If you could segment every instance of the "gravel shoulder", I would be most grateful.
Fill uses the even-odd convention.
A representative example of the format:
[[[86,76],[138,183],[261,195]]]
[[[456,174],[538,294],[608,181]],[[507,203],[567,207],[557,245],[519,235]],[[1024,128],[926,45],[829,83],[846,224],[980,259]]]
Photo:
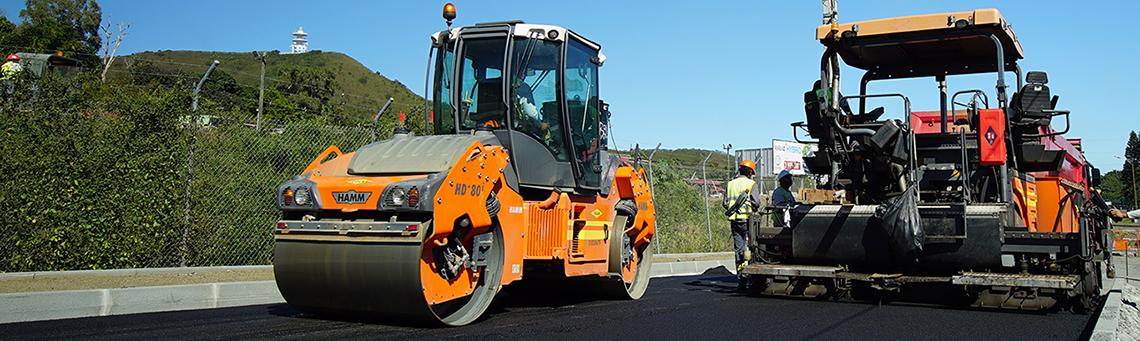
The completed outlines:
[[[28,273],[12,273],[0,274],[0,293],[40,292],[49,291],[119,288],[210,283],[223,282],[263,281],[274,279],[272,267],[208,268],[158,269],[137,271],[129,270],[89,271]]]

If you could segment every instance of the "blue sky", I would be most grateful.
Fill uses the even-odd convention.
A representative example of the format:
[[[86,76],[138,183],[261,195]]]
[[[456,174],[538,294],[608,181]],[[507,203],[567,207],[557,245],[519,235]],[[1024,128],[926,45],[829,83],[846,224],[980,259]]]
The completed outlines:
[[[768,146],[772,139],[790,139],[790,122],[803,120],[802,94],[817,76],[821,45],[813,39],[814,28],[820,21],[819,1],[652,2],[646,1],[457,1],[459,25],[510,19],[566,26],[601,43],[609,59],[602,70],[601,92],[614,114],[614,140],[623,150],[637,143],[650,148],[659,142],[666,148],[691,147],[717,149],[727,142],[738,148]],[[344,52],[421,93],[429,34],[443,27],[439,1],[168,1],[100,0],[104,15],[115,21],[133,24],[120,53],[154,50],[218,50],[222,51],[287,50],[290,32],[303,25],[310,34],[312,48]],[[1119,169],[1128,130],[1140,130],[1140,116],[1131,100],[1140,97],[1134,90],[1140,78],[1140,47],[1130,37],[1140,1],[937,1],[888,0],[878,1],[840,0],[840,19],[844,22],[884,17],[997,7],[1013,25],[1027,54],[1024,70],[1048,70],[1053,93],[1061,96],[1059,107],[1073,110],[1072,136],[1084,137],[1086,154],[1101,169]],[[872,83],[871,92],[904,92],[910,94],[915,110],[936,110],[938,95],[933,79]],[[950,78],[950,90],[982,88],[993,94],[993,75]],[[0,7],[14,20],[24,1],[0,0]],[[846,69],[845,89],[857,89],[858,72]],[[889,116],[901,117],[900,106],[884,101]]]

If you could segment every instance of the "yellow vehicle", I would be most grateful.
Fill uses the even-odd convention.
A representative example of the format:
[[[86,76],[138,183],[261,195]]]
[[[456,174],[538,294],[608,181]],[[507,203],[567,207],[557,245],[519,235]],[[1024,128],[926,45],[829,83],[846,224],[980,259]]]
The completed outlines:
[[[277,197],[282,214],[275,233],[274,271],[280,291],[289,304],[304,311],[361,314],[368,316],[463,326],[479,318],[501,287],[530,277],[592,279],[582,284],[629,299],[640,298],[648,286],[656,213],[644,172],[607,153],[604,126],[609,114],[598,93],[598,72],[605,59],[598,44],[566,28],[511,21],[450,28],[455,6],[448,4],[443,12],[450,29],[432,35],[431,111],[425,114],[435,135],[416,136],[400,128],[393,137],[345,154],[333,145],[316,158],[300,175],[280,185]]]

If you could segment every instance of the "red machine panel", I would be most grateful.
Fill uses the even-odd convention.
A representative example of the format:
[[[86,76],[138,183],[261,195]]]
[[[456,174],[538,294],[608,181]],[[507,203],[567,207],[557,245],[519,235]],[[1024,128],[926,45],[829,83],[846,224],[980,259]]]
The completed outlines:
[[[980,160],[980,164],[984,166],[998,166],[1004,164],[1007,159],[1007,153],[1005,141],[1006,134],[1005,127],[1005,115],[1001,109],[983,109],[978,112],[979,119],[978,126],[978,133]]]

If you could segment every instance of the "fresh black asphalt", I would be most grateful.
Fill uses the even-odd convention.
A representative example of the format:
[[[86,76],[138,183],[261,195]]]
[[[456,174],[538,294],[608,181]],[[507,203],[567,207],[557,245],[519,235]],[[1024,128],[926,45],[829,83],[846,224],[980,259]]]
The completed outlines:
[[[0,339],[30,340],[35,339],[227,339],[529,339],[555,340],[568,339],[698,339],[702,340],[755,339],[797,340],[816,339],[938,339],[971,340],[1049,339],[1072,340],[1085,338],[1095,316],[1058,312],[1044,314],[968,309],[894,302],[887,304],[753,297],[733,292],[734,278],[722,271],[696,276],[653,279],[645,297],[637,301],[593,300],[578,296],[566,298],[556,293],[527,294],[509,293],[501,295],[483,318],[468,326],[455,328],[433,328],[387,325],[380,321],[341,320],[303,314],[284,304],[264,305],[222,309],[114,316],[0,325]]]

